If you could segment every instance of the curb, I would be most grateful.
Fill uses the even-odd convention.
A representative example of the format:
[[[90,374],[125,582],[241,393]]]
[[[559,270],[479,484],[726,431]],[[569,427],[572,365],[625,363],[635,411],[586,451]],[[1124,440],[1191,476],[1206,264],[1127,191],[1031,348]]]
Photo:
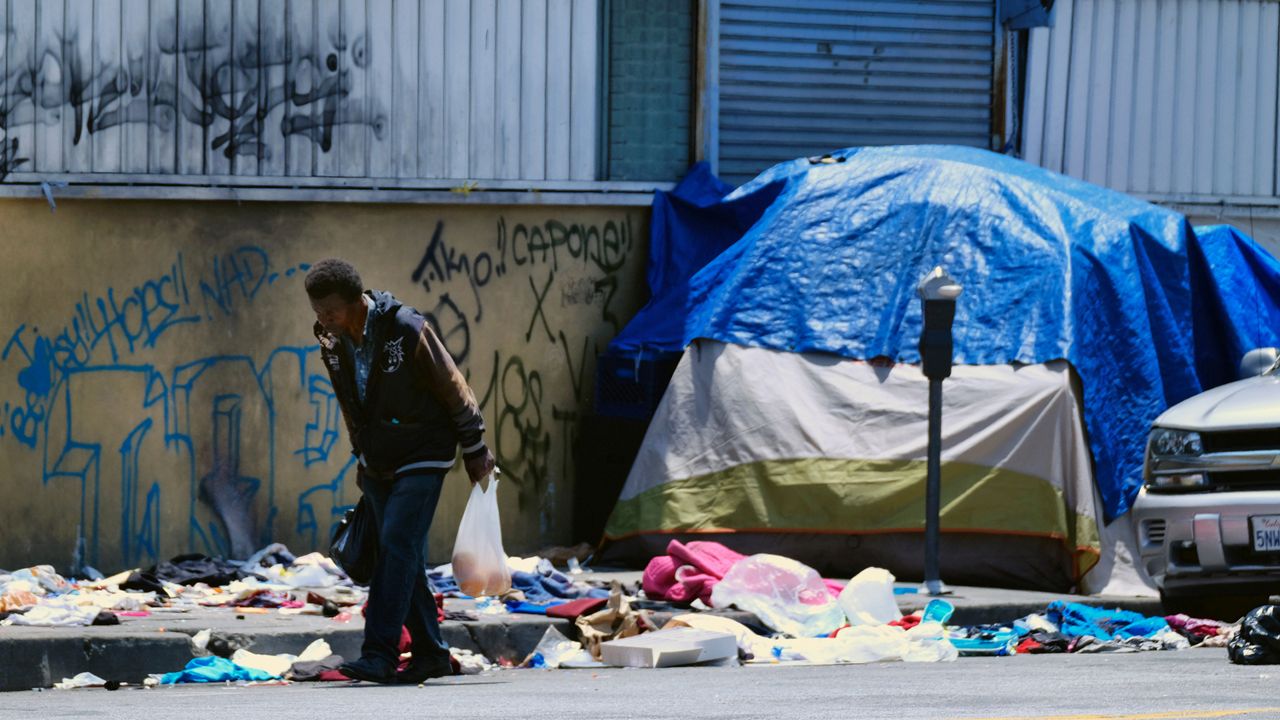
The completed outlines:
[[[324,638],[335,653],[347,658],[359,657],[363,634],[362,621],[339,625],[319,617],[238,616],[221,609],[183,616],[155,616],[109,627],[69,628],[0,627],[0,692],[52,687],[55,682],[87,671],[109,680],[139,684],[150,674],[180,670],[196,654],[189,637],[206,628],[254,652],[263,654],[298,653],[316,639]],[[517,664],[531,653],[550,626],[573,638],[573,622],[536,615],[504,615],[473,621],[447,621],[440,626],[446,643],[481,654],[492,660]],[[958,588],[947,598],[956,608],[950,624],[967,625],[1003,623],[1046,609],[1045,597],[1027,597],[1028,593]],[[1064,598],[1097,607],[1120,608],[1150,615],[1162,615],[1158,598],[1070,597]],[[912,594],[896,596],[903,613],[922,610],[930,597]],[[761,625],[753,614],[735,611],[713,612],[749,625]],[[659,628],[672,616],[687,610],[649,612]]]

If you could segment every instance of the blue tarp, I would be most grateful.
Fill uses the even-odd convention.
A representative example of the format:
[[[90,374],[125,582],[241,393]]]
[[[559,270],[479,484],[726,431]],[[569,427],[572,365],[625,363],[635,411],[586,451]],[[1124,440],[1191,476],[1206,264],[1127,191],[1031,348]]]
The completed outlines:
[[[1255,347],[1280,347],[1280,261],[1247,236],[1228,225],[1195,227],[1195,243],[1189,248],[1197,372],[1205,390],[1235,380],[1238,360]]]
[[[697,338],[797,352],[828,352],[855,359],[884,358],[916,364],[921,319],[915,284],[938,264],[965,286],[955,321],[955,359],[961,364],[1041,363],[1060,358],[1070,360],[1080,377],[1096,479],[1108,521],[1127,511],[1140,486],[1143,449],[1151,421],[1166,408],[1233,374],[1242,348],[1263,335],[1240,332],[1258,317],[1273,318],[1280,305],[1275,262],[1246,238],[1221,231],[1197,240],[1183,215],[994,153],[949,145],[846,149],[824,164],[801,159],[777,165],[729,194],[701,167],[672,194],[657,194],[654,215],[650,279],[654,297],[611,346],[611,350],[677,349]],[[1193,304],[1193,288],[1214,287],[1218,302]],[[1239,342],[1223,345],[1220,332],[1238,332]]]
[[[652,208],[647,278],[651,300],[608,345],[612,351],[645,356],[657,352],[678,352],[683,349],[689,279],[698,271],[746,233],[772,202],[781,184],[729,200],[724,199],[734,189],[713,176],[707,163],[697,163],[672,192],[656,192]]]

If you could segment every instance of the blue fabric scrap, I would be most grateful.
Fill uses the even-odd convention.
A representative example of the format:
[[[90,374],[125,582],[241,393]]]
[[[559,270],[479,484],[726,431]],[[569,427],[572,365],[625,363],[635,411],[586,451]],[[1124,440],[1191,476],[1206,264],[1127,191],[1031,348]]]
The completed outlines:
[[[1136,612],[1118,609],[1110,610],[1061,601],[1054,601],[1047,607],[1046,618],[1059,627],[1060,634],[1071,639],[1083,636],[1092,636],[1102,641],[1121,640],[1132,637],[1151,637],[1169,629],[1167,621],[1161,617],[1148,617]]]
[[[205,683],[212,683],[234,681],[268,681],[280,678],[262,670],[240,666],[224,658],[212,656],[191,659],[184,670],[165,674],[160,678],[160,684]]]

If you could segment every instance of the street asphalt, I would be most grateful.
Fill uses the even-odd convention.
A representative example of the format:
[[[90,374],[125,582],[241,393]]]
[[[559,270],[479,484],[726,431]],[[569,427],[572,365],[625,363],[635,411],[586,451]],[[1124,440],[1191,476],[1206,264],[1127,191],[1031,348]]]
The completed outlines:
[[[229,717],[286,719],[427,717],[484,719],[551,718],[558,720],[597,718],[827,718],[871,719],[976,718],[1058,720],[1189,720],[1201,718],[1280,718],[1280,667],[1247,667],[1230,665],[1222,648],[1102,655],[1028,655],[999,658],[962,658],[953,663],[816,666],[753,665],[735,668],[693,667],[658,670],[624,669],[576,670],[497,670],[483,675],[437,680],[420,687],[379,686],[367,684],[297,684],[289,686],[218,686],[26,691],[0,694],[0,718],[206,718]]]

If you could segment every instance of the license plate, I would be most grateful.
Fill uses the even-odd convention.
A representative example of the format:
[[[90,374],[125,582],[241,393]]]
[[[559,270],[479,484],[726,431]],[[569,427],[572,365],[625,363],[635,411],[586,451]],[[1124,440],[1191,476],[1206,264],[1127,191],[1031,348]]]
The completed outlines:
[[[1264,515],[1250,517],[1254,550],[1261,552],[1280,552],[1280,515]]]

